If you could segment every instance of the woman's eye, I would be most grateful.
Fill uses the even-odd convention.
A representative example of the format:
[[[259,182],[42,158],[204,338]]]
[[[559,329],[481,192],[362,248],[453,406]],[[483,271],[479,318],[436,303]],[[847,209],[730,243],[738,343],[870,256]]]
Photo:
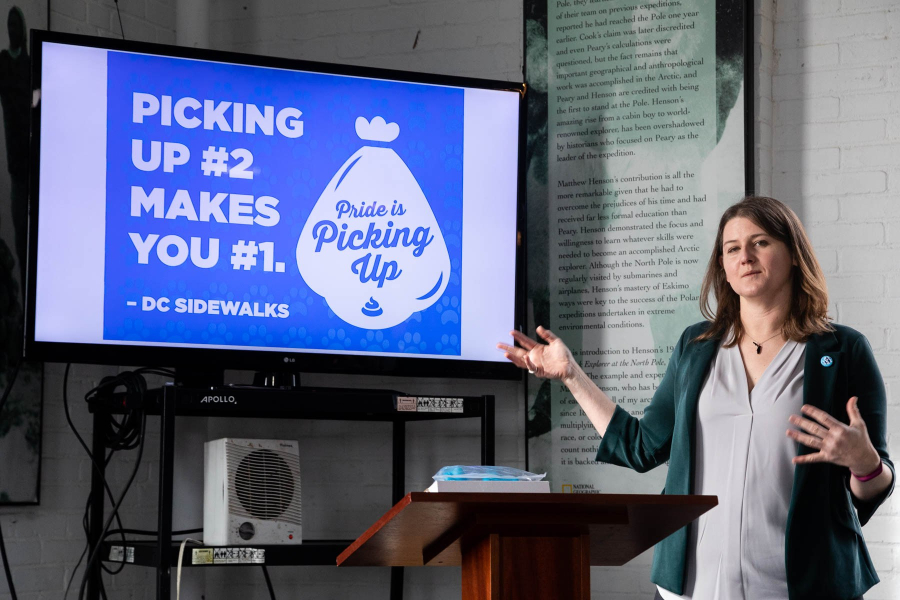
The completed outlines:
[[[732,253],[738,250],[738,247],[734,246],[732,247],[730,247],[726,252],[728,253]]]
[[[757,243],[757,245],[762,246],[767,246],[768,244],[769,243],[765,240],[758,240]]]

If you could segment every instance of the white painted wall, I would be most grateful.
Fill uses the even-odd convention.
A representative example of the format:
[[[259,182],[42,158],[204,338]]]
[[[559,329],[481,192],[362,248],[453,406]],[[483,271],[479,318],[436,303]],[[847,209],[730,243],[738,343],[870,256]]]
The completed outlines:
[[[896,310],[900,289],[900,105],[900,4],[896,0],[756,0],[755,32],[758,190],[789,201],[807,225],[829,280],[834,317],[865,332],[874,347],[892,399],[888,414],[893,456],[899,457],[900,319]],[[293,1],[211,0],[210,46],[214,48],[313,60],[519,81],[522,77],[522,6],[519,0],[442,1],[416,0],[325,0]],[[256,421],[250,423],[185,420],[181,427],[193,441],[235,434],[300,438],[303,452],[305,535],[311,537],[353,537],[389,504],[389,432],[386,425]],[[80,520],[90,478],[90,466],[65,424],[62,407],[62,365],[46,366],[42,506],[0,510],[19,595],[24,600],[59,599],[83,545]],[[468,381],[396,380],[310,376],[304,383],[394,387],[422,394],[495,394],[498,398],[498,462],[524,467],[522,389],[515,384]],[[278,598],[387,598],[388,573],[384,569],[272,568]],[[408,489],[422,488],[439,465],[478,460],[477,428],[462,422],[411,424],[408,437]],[[900,500],[891,500],[864,530],[882,582],[866,596],[868,600],[900,598]],[[214,569],[185,572],[190,598],[230,599],[267,597],[261,573],[248,569]],[[51,0],[52,29],[118,37],[120,33],[112,0]],[[175,0],[120,0],[127,38],[175,43]],[[652,598],[648,554],[619,570],[594,570],[593,597],[626,600]],[[124,514],[127,527],[154,528],[156,515],[157,446],[150,435],[143,465]],[[188,442],[179,464],[177,529],[197,526],[202,453]],[[419,569],[407,572],[407,598],[458,598],[458,569]],[[76,365],[70,378],[69,394],[77,427],[87,436],[91,422],[81,397],[103,377],[116,369]],[[153,573],[147,569],[131,568],[107,580],[111,599],[153,599]],[[127,476],[134,457],[128,455],[113,470],[116,489]],[[0,583],[0,599],[9,597]]]

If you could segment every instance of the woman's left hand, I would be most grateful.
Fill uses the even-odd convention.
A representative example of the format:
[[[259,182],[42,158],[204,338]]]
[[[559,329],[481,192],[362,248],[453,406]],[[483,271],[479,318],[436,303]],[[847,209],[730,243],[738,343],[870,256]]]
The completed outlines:
[[[789,418],[789,422],[807,433],[789,429],[786,434],[795,441],[818,451],[793,458],[793,464],[828,462],[849,468],[853,473],[864,475],[872,472],[878,468],[881,458],[870,441],[865,423],[857,406],[858,399],[855,395],[847,402],[847,411],[850,420],[848,424],[842,423],[824,411],[811,405],[803,405],[801,410],[806,418],[794,414]]]

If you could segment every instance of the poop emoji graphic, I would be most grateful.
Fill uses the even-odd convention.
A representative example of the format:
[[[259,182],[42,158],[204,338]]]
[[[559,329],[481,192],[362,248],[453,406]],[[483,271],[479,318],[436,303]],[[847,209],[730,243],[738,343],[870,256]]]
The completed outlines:
[[[451,265],[446,243],[428,201],[413,174],[403,160],[389,147],[363,146],[341,166],[319,198],[301,232],[296,252],[300,274],[311,289],[324,298],[333,312],[349,324],[365,329],[385,329],[403,322],[416,312],[427,308],[440,298],[450,279]],[[356,119],[356,133],[363,140],[385,143],[394,141],[400,134],[400,127],[377,116],[369,122],[363,116]]]

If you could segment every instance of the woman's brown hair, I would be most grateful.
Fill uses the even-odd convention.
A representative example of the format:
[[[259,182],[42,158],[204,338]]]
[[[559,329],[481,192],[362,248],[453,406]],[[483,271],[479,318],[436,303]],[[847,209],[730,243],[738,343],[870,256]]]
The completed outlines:
[[[787,247],[795,264],[792,274],[792,294],[790,310],[783,327],[783,334],[787,339],[802,342],[812,335],[833,330],[827,314],[828,296],[825,278],[805,231],[797,215],[782,202],[769,197],[749,196],[728,208],[721,217],[715,242],[701,287],[700,302],[701,314],[711,322],[711,326],[695,340],[718,339],[732,331],[732,336],[725,345],[731,347],[741,340],[744,332],[740,317],[740,299],[728,283],[720,261],[723,256],[723,234],[725,225],[734,218],[742,217],[750,220],[772,237],[783,242]],[[710,294],[716,300],[716,310],[711,309]]]

